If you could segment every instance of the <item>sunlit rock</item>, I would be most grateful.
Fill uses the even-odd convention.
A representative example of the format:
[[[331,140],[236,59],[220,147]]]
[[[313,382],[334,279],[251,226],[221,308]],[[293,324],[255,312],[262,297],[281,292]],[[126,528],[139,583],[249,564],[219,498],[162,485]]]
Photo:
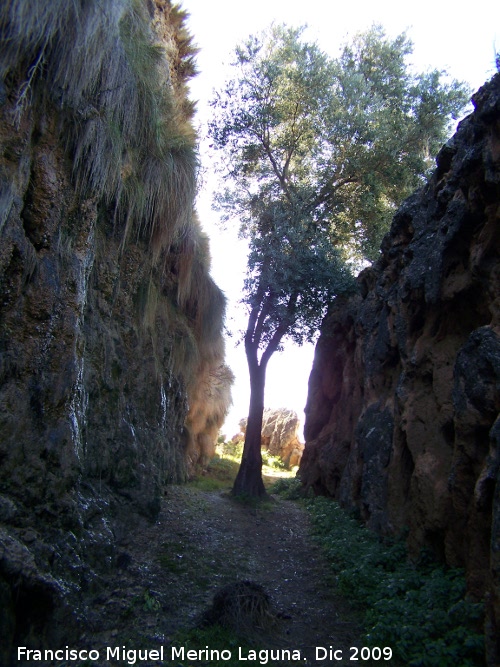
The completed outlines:
[[[300,421],[295,411],[284,408],[278,409],[265,409],[263,415],[262,438],[262,449],[268,451],[271,455],[280,457],[287,469],[299,465],[304,447],[303,443],[298,439],[298,433],[300,425]],[[239,423],[242,432],[233,438],[233,442],[243,441],[246,428],[247,419],[243,419]]]

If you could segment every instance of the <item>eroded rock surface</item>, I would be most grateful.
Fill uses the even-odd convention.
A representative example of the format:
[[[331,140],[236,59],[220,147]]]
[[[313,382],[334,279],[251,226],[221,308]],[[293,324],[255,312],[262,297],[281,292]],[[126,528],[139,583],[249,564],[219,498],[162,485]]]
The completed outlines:
[[[356,511],[369,526],[383,533],[398,534],[408,530],[408,543],[414,554],[426,546],[452,566],[465,566],[470,594],[488,599],[489,662],[496,665],[500,659],[500,506],[499,502],[500,316],[500,75],[496,76],[473,97],[475,112],[461,123],[456,134],[437,156],[437,169],[427,185],[402,204],[382,245],[380,260],[359,275],[359,294],[349,299],[338,299],[323,326],[310,378],[305,429],[306,445],[299,472],[306,486],[339,499],[342,505]]]
[[[191,122],[193,106],[186,96],[186,81],[193,73],[194,49],[184,26],[184,13],[169,1],[109,0],[104,11],[100,1],[62,3],[45,0],[32,4],[15,0],[0,5],[1,52],[0,137],[0,516],[0,605],[1,611],[0,664],[9,665],[12,644],[71,640],[85,614],[84,592],[99,585],[99,571],[113,566],[116,540],[140,516],[155,519],[167,482],[184,480],[192,468],[209,456],[230,400],[231,373],[224,365],[223,322],[226,298],[210,277],[209,245],[193,210],[197,169],[196,138]],[[60,637],[56,629],[58,616],[64,619]]]
[[[299,465],[302,454],[305,445],[298,439],[298,433],[300,425],[300,421],[295,411],[285,408],[277,409],[265,409],[263,414],[262,437],[262,449],[269,452],[272,456],[279,456],[286,466],[289,468]],[[243,418],[240,422],[241,434],[234,437],[244,441],[247,420]]]

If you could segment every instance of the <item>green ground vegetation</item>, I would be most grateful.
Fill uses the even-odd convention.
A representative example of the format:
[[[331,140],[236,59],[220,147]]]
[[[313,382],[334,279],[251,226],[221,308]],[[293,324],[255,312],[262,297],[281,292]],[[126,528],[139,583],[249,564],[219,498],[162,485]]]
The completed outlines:
[[[273,467],[266,468],[267,491],[286,499],[302,502],[310,514],[315,538],[321,545],[332,569],[331,585],[352,602],[362,617],[365,635],[361,638],[365,646],[391,646],[395,664],[411,667],[448,667],[453,664],[462,667],[478,667],[484,664],[483,604],[471,600],[467,597],[463,570],[448,568],[437,562],[426,552],[422,552],[417,562],[409,559],[404,540],[380,539],[334,501],[325,497],[305,498],[300,480],[295,477],[295,471],[282,471],[279,462],[273,461]],[[237,471],[242,444],[220,442],[217,448],[217,454],[203,475],[192,482],[198,488],[209,491],[230,489]],[[228,630],[215,626],[190,630],[175,638],[178,644],[202,649],[206,646],[223,648],[245,646],[245,639]]]
[[[230,490],[237,474],[243,451],[243,442],[235,443],[220,438],[216,448],[216,454],[205,470],[198,474],[190,483],[199,489],[205,491]],[[295,475],[298,468],[287,469],[280,456],[274,456],[264,450],[262,451],[264,484],[268,489],[280,479],[292,479]]]
[[[484,665],[484,639],[481,633],[483,621],[483,605],[467,598],[463,570],[446,568],[424,552],[416,563],[409,559],[404,541],[381,540],[332,500],[324,497],[304,500],[312,518],[314,534],[321,545],[331,565],[339,592],[364,610],[365,643],[370,646],[391,646],[395,656],[402,664],[412,667],[446,667],[450,665],[468,667]],[[300,481],[294,480],[280,480],[271,490],[290,498],[296,498],[300,491]]]

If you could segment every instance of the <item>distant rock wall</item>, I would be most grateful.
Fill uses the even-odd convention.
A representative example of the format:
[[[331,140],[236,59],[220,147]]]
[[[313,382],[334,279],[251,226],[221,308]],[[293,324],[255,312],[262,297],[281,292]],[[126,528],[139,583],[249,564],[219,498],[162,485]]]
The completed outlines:
[[[263,414],[262,437],[261,448],[274,456],[279,456],[287,468],[298,466],[304,449],[304,445],[298,438],[298,432],[300,425],[300,421],[295,411],[284,408],[276,409],[265,409]],[[239,436],[243,441],[246,430],[247,419],[240,420],[240,427],[243,435]]]
[[[500,455],[500,187],[500,75],[496,76],[473,97],[475,112],[461,123],[457,132],[438,154],[437,169],[427,185],[404,203],[395,216],[390,233],[384,238],[379,262],[359,275],[359,295],[337,300],[323,326],[309,382],[305,429],[306,446],[299,471],[304,485],[337,498],[343,506],[355,510],[370,527],[383,533],[397,534],[409,530],[408,542],[413,553],[426,546],[452,566],[465,566],[470,593],[489,599],[489,637],[500,637]],[[500,662],[498,638],[488,643],[490,664]]]
[[[62,599],[78,591],[94,564],[111,562],[120,516],[130,525],[133,511],[154,519],[167,482],[184,480],[198,463],[210,456],[230,401],[231,372],[224,365],[223,323],[226,299],[210,277],[209,243],[193,211],[197,170],[196,137],[190,120],[194,109],[186,94],[186,82],[194,72],[194,49],[184,26],[184,13],[168,0],[145,1],[125,0],[93,1],[13,0],[0,5],[0,347],[0,522],[0,605],[7,630],[0,641],[0,664],[7,664],[10,640],[54,634],[58,625],[47,621]],[[75,611],[62,611],[66,642]]]

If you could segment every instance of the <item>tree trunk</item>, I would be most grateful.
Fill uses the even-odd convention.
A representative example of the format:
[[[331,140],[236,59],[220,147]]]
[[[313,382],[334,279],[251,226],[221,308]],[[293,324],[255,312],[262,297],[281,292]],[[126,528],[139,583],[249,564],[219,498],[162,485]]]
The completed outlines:
[[[232,489],[232,495],[244,495],[260,498],[267,496],[262,477],[261,435],[264,405],[265,367],[248,358],[248,362],[250,373],[250,403],[243,454],[239,470]]]

